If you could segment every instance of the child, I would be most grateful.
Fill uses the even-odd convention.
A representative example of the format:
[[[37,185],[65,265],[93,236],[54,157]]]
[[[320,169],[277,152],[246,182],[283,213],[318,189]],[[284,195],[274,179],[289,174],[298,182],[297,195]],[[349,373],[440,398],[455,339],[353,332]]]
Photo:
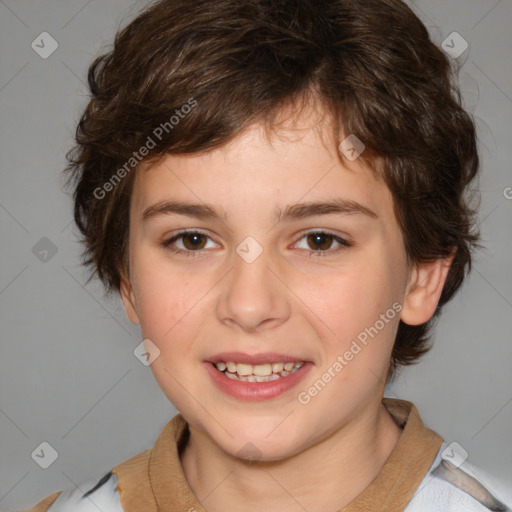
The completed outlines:
[[[92,98],[78,126],[76,150],[70,153],[68,170],[75,187],[75,218],[86,245],[86,261],[109,290],[120,293],[128,318],[141,327],[147,361],[163,391],[179,412],[165,427],[153,448],[119,464],[85,489],[51,494],[31,511],[187,511],[191,512],[250,511],[505,511],[509,509],[469,472],[462,451],[424,426],[413,403],[383,398],[385,386],[401,366],[412,364],[428,351],[432,323],[463,282],[479,239],[466,193],[479,168],[474,123],[461,106],[447,56],[430,41],[426,28],[403,2],[396,0],[160,0],[117,35],[113,51],[95,60],[88,72]]]

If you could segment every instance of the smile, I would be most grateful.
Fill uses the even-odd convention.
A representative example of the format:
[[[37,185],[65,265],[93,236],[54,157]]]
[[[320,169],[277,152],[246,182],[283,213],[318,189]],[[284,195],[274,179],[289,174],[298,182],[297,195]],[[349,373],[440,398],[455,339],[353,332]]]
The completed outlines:
[[[215,367],[227,377],[231,379],[246,382],[267,382],[280,379],[291,375],[297,371],[303,366],[304,362],[287,362],[285,363],[281,362],[261,364],[254,365],[230,361],[226,362],[220,361],[215,364]]]
[[[273,363],[261,363],[265,360],[261,355],[252,359],[259,359],[258,364],[253,365],[248,363],[237,363],[233,361],[223,361],[219,359],[215,361],[204,361],[203,365],[213,384],[224,394],[240,400],[249,401],[259,401],[273,399],[295,388],[306,376],[314,366],[312,362],[299,360],[282,362],[276,362],[280,360],[274,357],[266,359],[275,359]]]

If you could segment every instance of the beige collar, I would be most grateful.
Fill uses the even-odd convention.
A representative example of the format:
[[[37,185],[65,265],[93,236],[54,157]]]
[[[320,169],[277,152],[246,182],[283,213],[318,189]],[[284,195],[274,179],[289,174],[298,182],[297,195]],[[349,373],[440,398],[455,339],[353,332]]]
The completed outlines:
[[[179,412],[174,418],[167,423],[152,449],[144,452],[116,466],[112,471],[117,475],[123,509],[129,512],[152,512],[173,510],[205,512],[194,495],[183,473],[179,453],[188,440],[188,424]],[[439,435],[424,426],[417,410],[411,402],[385,398],[382,402],[398,424],[404,428],[402,436],[378,476],[361,494],[346,507],[341,512],[398,512],[404,510],[428,471],[443,441]]]

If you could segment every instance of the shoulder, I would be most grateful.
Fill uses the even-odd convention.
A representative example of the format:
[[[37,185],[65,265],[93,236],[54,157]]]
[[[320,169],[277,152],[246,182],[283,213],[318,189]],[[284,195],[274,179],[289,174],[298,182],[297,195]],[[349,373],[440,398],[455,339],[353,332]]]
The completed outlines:
[[[99,509],[103,512],[124,512],[121,504],[117,478],[113,472],[109,472],[98,480],[92,480],[74,489],[69,489],[53,495],[47,498],[34,507],[23,512],[98,512]]]
[[[500,493],[506,489],[504,483],[495,481],[480,469],[472,465],[457,453],[457,443],[448,444],[443,443],[429,471],[421,483],[411,501],[407,507],[405,512],[422,512],[426,510],[434,512],[440,511],[445,512],[490,512],[512,512],[512,506],[507,497],[507,504],[502,500],[506,498]]]

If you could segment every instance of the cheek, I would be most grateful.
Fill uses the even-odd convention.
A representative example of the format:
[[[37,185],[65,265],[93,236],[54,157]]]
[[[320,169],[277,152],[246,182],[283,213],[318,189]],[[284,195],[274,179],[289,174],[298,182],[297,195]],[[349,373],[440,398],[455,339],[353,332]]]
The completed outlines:
[[[168,272],[162,271],[162,266],[155,264],[145,264],[142,260],[134,269],[135,281],[134,292],[138,308],[140,323],[143,335],[156,343],[162,342],[173,332],[176,325],[191,311],[201,295],[199,290],[188,280],[181,277],[175,272]]]
[[[295,289],[301,290],[300,295],[307,307],[317,315],[317,322],[322,321],[334,332],[336,337],[345,337],[353,335],[358,326],[363,327],[371,320],[375,321],[374,317],[381,307],[390,298],[383,283],[378,282],[379,269],[371,264],[364,265],[360,262],[340,271],[333,272],[325,279],[320,280],[315,276],[296,283]],[[370,272],[368,268],[374,268]]]
[[[328,365],[334,362],[338,356],[346,354],[351,368],[358,368],[362,366],[379,367],[386,364],[393,344],[398,315],[392,305],[400,299],[399,287],[386,263],[386,258],[376,257],[360,261],[345,272],[331,275],[329,281],[320,282],[308,279],[308,286],[302,287],[302,296],[307,297],[306,304],[315,314],[312,318],[320,333],[325,333],[324,342]]]

